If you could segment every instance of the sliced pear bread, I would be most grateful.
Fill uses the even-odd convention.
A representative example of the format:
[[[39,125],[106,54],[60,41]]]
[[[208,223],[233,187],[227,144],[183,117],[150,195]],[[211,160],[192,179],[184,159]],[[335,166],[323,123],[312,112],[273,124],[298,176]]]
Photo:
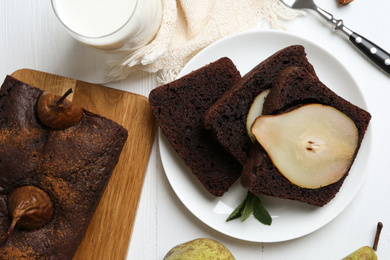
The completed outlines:
[[[252,143],[247,133],[246,124],[247,115],[251,105],[256,96],[265,90],[271,88],[271,84],[279,73],[286,68],[292,66],[306,67],[315,76],[314,68],[307,59],[304,47],[300,45],[292,45],[277,52],[259,64],[250,71],[232,88],[228,91],[204,113],[203,121],[205,129],[209,130],[212,136],[243,165],[249,156],[250,150]]]
[[[362,109],[339,96],[322,83],[307,68],[293,67],[289,67],[279,74],[272,87],[264,103],[263,115],[270,115],[281,114],[306,104],[317,103],[333,107],[340,111],[350,118],[356,125],[358,137],[358,143],[351,163],[353,163],[367,129],[371,116],[368,112]],[[346,173],[341,179],[334,183],[323,187],[313,189],[307,188],[302,188],[294,184],[282,175],[275,166],[267,153],[259,143],[256,143],[251,150],[250,156],[244,165],[241,180],[241,185],[257,195],[266,195],[303,202],[317,206],[323,206],[333,199],[338,192],[348,174],[350,168],[347,169]]]
[[[160,128],[178,154],[192,172],[198,179],[203,186],[214,196],[222,196],[239,177],[241,173],[242,166],[215,141],[202,127],[202,117],[204,112],[229,89],[241,79],[240,74],[233,63],[229,58],[222,58],[168,84],[158,87],[150,92],[149,101],[154,114],[156,117]]]

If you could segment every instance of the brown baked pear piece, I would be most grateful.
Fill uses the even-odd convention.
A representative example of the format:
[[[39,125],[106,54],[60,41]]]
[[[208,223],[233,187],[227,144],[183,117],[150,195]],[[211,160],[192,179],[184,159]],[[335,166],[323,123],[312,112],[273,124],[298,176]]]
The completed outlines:
[[[67,96],[72,93],[72,89],[70,89],[62,96],[56,95],[52,93],[44,92],[40,97],[38,101],[37,108],[37,113],[40,120],[44,125],[53,129],[62,130],[78,124],[82,118],[83,110],[80,106],[66,99]]]
[[[350,3],[354,0],[339,0],[337,1],[339,6],[342,6]]]
[[[52,219],[53,215],[53,207],[52,202],[49,196],[46,192],[36,186],[30,185],[29,185],[16,188],[8,195],[7,200],[7,206],[9,214],[12,219],[12,222],[10,227],[3,242],[5,243],[8,239],[15,227],[21,228],[29,230],[34,230],[39,229],[43,227]]]

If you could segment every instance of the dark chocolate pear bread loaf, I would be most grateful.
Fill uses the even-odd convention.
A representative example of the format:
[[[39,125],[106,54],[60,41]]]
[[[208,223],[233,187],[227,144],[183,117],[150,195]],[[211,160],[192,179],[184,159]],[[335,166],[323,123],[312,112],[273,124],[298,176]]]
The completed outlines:
[[[42,124],[37,115],[37,103],[43,91],[19,81],[11,76],[7,76],[0,90],[0,244],[0,259],[72,259],[79,245],[113,170],[117,163],[128,134],[126,129],[111,120],[83,109],[82,120],[75,125],[63,130],[54,130]],[[8,234],[12,221],[19,218],[13,230]]]

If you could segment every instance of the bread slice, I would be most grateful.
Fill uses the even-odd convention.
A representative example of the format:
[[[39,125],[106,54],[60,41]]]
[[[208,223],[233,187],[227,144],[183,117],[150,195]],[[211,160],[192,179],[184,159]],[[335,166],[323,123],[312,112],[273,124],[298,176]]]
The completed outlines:
[[[277,114],[285,112],[298,106],[310,103],[318,103],[331,106],[342,112],[352,119],[358,130],[359,139],[357,148],[354,156],[354,160],[359,149],[369,123],[371,116],[368,112],[354,105],[336,94],[322,83],[305,68],[291,67],[284,70],[276,79],[264,103],[263,114]],[[258,195],[268,195],[281,198],[295,200],[318,206],[322,206],[329,202],[338,192],[348,174],[348,173],[336,183],[317,189],[307,189],[296,186],[286,179],[283,175],[279,173],[266,153],[258,143],[252,148],[250,157],[244,165],[241,180],[242,186]]]
[[[259,64],[244,76],[241,81],[228,91],[214,104],[206,111],[203,118],[203,122],[205,129],[209,130],[212,136],[243,165],[249,156],[251,146],[253,145],[247,133],[246,124],[247,115],[251,105],[256,96],[265,90],[270,88],[272,83],[278,74],[286,68],[291,66],[306,67],[315,76],[314,68],[307,59],[304,47],[300,45],[294,45],[285,48],[277,52]]]
[[[149,97],[149,101],[154,114],[157,119],[158,125],[180,157],[205,188],[214,196],[222,196],[239,177],[241,173],[242,166],[231,157],[202,127],[202,115],[224,92],[230,88],[241,79],[240,74],[233,63],[229,58],[222,58],[168,84],[159,87],[151,91]]]

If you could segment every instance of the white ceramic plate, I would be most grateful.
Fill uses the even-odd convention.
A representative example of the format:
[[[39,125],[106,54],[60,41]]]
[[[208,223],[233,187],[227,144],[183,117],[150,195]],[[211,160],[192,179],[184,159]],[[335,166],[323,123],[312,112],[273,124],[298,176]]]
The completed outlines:
[[[175,152],[160,130],[159,135],[159,144],[162,163],[168,179],[174,191],[185,206],[198,218],[213,229],[232,237],[244,240],[258,242],[275,242],[284,241],[300,237],[310,233],[324,226],[336,217],[351,201],[360,187],[365,175],[370,153],[371,132],[367,132],[358,155],[348,177],[337,195],[330,203],[320,208],[292,201],[263,196],[261,200],[272,216],[273,222],[271,226],[263,225],[252,216],[244,222],[237,220],[226,222],[225,220],[237,205],[244,199],[246,192],[240,185],[238,180],[229,191],[219,198],[214,197],[207,192],[192,174]],[[313,65],[320,79],[330,88],[342,97],[367,110],[365,102],[358,85],[345,67],[331,54],[319,46],[307,40],[286,32],[274,31],[251,31],[227,37],[213,44],[202,51],[191,60],[184,68],[178,77],[180,77],[221,57],[227,56],[232,60],[243,75],[260,62],[282,48],[295,44],[300,44],[305,47],[308,59]]]

